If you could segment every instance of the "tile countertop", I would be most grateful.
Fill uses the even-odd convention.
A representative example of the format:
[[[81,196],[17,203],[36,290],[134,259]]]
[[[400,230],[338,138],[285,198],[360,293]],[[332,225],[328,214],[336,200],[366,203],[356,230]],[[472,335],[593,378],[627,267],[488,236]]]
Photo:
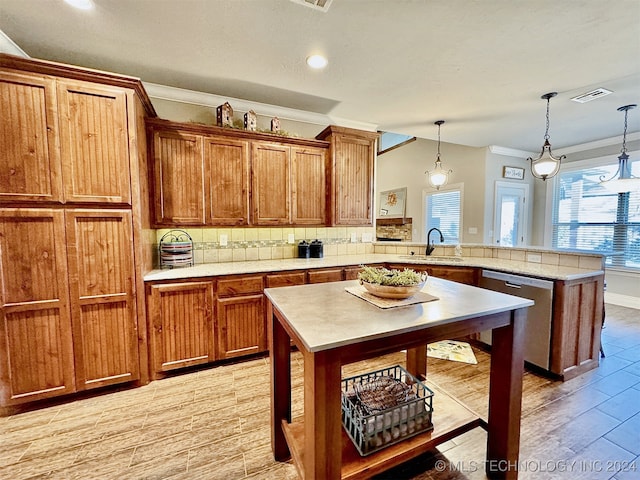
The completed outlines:
[[[473,267],[484,268],[509,273],[525,275],[554,280],[573,280],[600,275],[604,273],[603,269],[584,268],[546,264],[497,258],[481,257],[462,257],[449,259],[441,257],[412,259],[405,255],[389,254],[363,254],[361,255],[346,255],[330,256],[322,258],[302,259],[293,258],[289,259],[250,261],[200,264],[191,267],[168,269],[158,269],[148,272],[144,277],[144,282],[240,274],[263,273],[303,269],[326,268],[364,264],[385,263],[393,263]]]

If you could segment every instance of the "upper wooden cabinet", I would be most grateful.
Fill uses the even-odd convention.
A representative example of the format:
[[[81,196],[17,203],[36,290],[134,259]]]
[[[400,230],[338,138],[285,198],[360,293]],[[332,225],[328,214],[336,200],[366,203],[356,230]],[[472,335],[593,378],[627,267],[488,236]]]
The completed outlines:
[[[60,145],[62,161],[65,197],[66,202],[114,203],[131,204],[131,195],[129,155],[129,142],[127,120],[127,103],[125,91],[120,88],[75,81],[58,81],[58,102],[60,122]]]
[[[62,182],[61,167],[58,143],[58,121],[57,117],[55,83],[54,79],[46,77],[15,73],[0,69],[0,157],[0,200],[13,201],[62,201]]]
[[[252,142],[252,189],[251,194],[253,223],[257,225],[286,225],[291,223],[291,212],[290,208],[291,196],[290,165],[290,148],[281,144],[264,142]]]
[[[175,131],[155,131],[153,135],[153,171],[155,195],[155,223],[159,225],[169,224],[190,225],[205,225],[204,207],[205,203],[205,171],[201,136]]]
[[[291,147],[280,143],[252,142],[252,223],[256,225],[324,225],[326,221],[326,149],[311,147]]]
[[[326,177],[328,144],[322,141],[293,138],[277,138],[273,135],[219,127],[175,123],[162,120],[151,120],[147,122],[153,150],[153,198],[156,226],[215,225],[237,226],[244,225],[326,225]]]
[[[295,225],[326,225],[326,200],[327,196],[326,187],[327,155],[327,149],[308,147],[291,147],[291,174],[292,196],[291,223]]]
[[[0,193],[0,202],[31,202],[132,205],[131,164],[138,161],[136,137],[136,105],[143,98],[134,94],[135,89],[143,94],[139,80],[102,73],[87,71],[73,67],[26,59],[0,54]]]
[[[206,213],[206,225],[248,225],[249,213],[249,142],[241,139],[235,139],[219,136],[208,137],[204,138],[204,157]]]
[[[343,127],[329,126],[315,138],[331,141],[331,171],[329,180],[330,220],[329,225],[373,225],[373,185],[377,134]]]

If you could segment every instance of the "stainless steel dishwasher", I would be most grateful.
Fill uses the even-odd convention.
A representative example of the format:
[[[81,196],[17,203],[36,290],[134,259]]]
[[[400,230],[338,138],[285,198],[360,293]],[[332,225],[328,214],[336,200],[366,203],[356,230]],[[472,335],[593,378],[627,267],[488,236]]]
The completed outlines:
[[[491,290],[533,300],[536,304],[528,308],[527,320],[525,331],[525,341],[524,360],[546,370],[550,369],[550,355],[551,333],[553,290],[554,283],[551,281],[487,270],[483,270],[479,286]],[[481,341],[491,346],[491,331],[485,331],[480,334]]]

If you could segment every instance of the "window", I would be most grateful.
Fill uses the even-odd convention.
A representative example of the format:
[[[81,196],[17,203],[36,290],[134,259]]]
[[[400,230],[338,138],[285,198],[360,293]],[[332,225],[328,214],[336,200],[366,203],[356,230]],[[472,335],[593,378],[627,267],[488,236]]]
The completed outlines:
[[[571,164],[558,175],[554,194],[552,243],[555,248],[606,254],[606,266],[625,269],[640,270],[640,192],[614,193],[599,185],[600,177],[611,178],[618,168],[616,157],[583,162],[580,166],[572,168]],[[640,176],[640,161],[629,163],[633,176]]]
[[[423,234],[426,242],[428,231],[432,228],[438,228],[442,232],[445,244],[459,244],[461,241],[461,224],[462,186],[451,186],[450,189],[424,193],[424,222],[425,228]],[[432,234],[432,239],[436,238]]]

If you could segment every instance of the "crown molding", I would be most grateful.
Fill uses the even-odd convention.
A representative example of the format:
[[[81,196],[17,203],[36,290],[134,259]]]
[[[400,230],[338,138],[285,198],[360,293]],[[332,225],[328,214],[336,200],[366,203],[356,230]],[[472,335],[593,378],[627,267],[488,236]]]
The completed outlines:
[[[573,153],[587,151],[610,146],[613,145],[621,145],[623,140],[623,135],[613,137],[576,145],[557,149],[554,150],[554,153],[560,155],[565,155]],[[535,153],[496,145],[491,145],[488,147],[490,152],[495,154],[514,157],[528,158],[533,156]],[[640,132],[635,132],[627,135],[627,142],[632,141],[640,140]]]
[[[146,91],[151,98],[214,108],[226,102],[230,103],[234,109],[243,112],[254,111],[259,115],[318,125],[326,125],[330,124],[367,131],[377,131],[377,125],[370,123],[351,120],[339,117],[294,109],[240,99],[162,85],[147,82],[143,82]]]
[[[504,147],[496,145],[491,145],[488,147],[490,152],[495,154],[513,157],[520,158],[527,158],[532,157],[535,153],[522,150],[512,148],[508,147]]]
[[[568,154],[590,150],[592,150],[613,145],[621,145],[623,140],[623,135],[608,138],[568,147],[557,149],[556,152],[560,154]],[[640,132],[636,132],[627,134],[627,141],[634,141],[640,139]]]

